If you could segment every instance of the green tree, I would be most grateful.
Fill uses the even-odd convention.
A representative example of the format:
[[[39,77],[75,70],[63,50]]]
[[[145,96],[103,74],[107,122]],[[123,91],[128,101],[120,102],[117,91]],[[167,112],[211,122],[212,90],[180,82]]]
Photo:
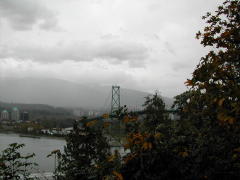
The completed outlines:
[[[24,178],[24,180],[30,180],[31,178],[29,177],[30,173],[30,171],[33,167],[37,165],[37,164],[29,160],[35,156],[34,152],[33,154],[25,155],[25,156],[20,153],[19,151],[23,146],[24,148],[24,144],[20,144],[14,143],[12,144],[10,144],[9,147],[2,151],[2,153],[0,156],[0,179],[6,180],[13,179],[17,179]]]
[[[144,119],[143,127],[144,127],[146,131],[153,133],[155,133],[157,129],[158,126],[162,123],[168,121],[168,120],[165,109],[165,105],[161,97],[156,93],[155,94],[151,96],[147,96],[144,105],[144,111],[146,116]]]
[[[183,93],[174,97],[174,99],[175,99],[173,104],[172,107],[172,108],[176,110],[176,112],[180,117],[180,119],[184,119],[188,116],[187,115],[186,109],[185,109],[189,102],[191,97],[192,97],[192,91],[187,91]]]
[[[185,177],[195,177],[195,179],[240,179],[240,167],[239,150],[240,145],[239,141],[240,137],[240,103],[239,99],[240,95],[240,26],[240,5],[238,0],[227,0],[213,13],[208,13],[203,18],[207,24],[203,32],[198,32],[197,36],[203,46],[209,46],[212,50],[204,57],[202,57],[200,62],[194,71],[191,79],[187,80],[186,85],[191,87],[189,92],[176,97],[176,105],[181,108],[179,112],[185,120],[189,121],[196,133],[193,142],[193,146],[189,150],[189,156],[191,160],[188,162],[191,166],[190,176]]]
[[[164,104],[160,96],[153,94],[155,95],[146,98],[145,107],[145,114],[142,119],[132,116],[130,112],[125,118],[124,121],[126,123],[126,127],[130,127],[127,132],[126,143],[124,146],[129,152],[123,157],[124,161],[123,166],[121,172],[125,179],[142,179],[146,180],[155,179],[181,179],[181,175],[179,165],[180,159],[182,159],[182,156],[178,156],[178,152],[173,151],[176,149],[173,139],[172,141],[173,133],[173,125],[167,116]]]
[[[181,121],[177,121],[169,124],[168,121],[161,121],[161,110],[157,113],[151,110],[156,108],[149,107],[151,112],[146,119],[155,119],[152,121],[147,120],[148,126],[147,128],[149,133],[145,133],[138,129],[139,126],[131,126],[137,128],[128,135],[126,148],[130,149],[130,153],[125,156],[126,163],[123,167],[122,173],[126,179],[194,179],[198,180],[205,179],[240,179],[240,128],[239,123],[240,113],[240,103],[239,99],[240,95],[240,69],[239,65],[240,61],[240,18],[240,5],[238,0],[226,0],[213,15],[209,13],[202,18],[207,20],[207,25],[203,32],[197,33],[197,38],[202,39],[201,43],[205,46],[211,46],[214,50],[210,51],[206,56],[202,58],[199,64],[193,73],[192,79],[187,80],[186,84],[191,87],[189,91],[177,96],[174,106],[181,117]],[[160,134],[160,138],[156,135],[150,133],[155,131]],[[127,123],[140,124],[129,119]],[[161,130],[168,129],[171,133]]]
[[[205,102],[205,106],[203,110],[208,116],[208,118],[214,121],[218,121],[220,123],[233,124],[240,121],[240,103],[239,99],[240,95],[240,32],[240,5],[239,0],[228,0],[223,3],[223,5],[218,7],[214,14],[208,13],[202,18],[206,20],[207,24],[203,32],[197,32],[197,38],[200,39],[203,46],[209,46],[213,48],[206,56],[202,58],[199,64],[193,73],[192,79],[187,81],[186,84],[192,87],[193,91],[197,90],[201,92],[201,100]]]
[[[74,180],[83,179],[81,180],[88,179],[100,179],[105,176],[112,173],[109,167],[108,158],[111,157],[110,148],[105,137],[102,135],[102,130],[98,128],[93,128],[97,122],[96,120],[85,123],[84,122],[82,127],[80,127],[78,122],[75,122],[73,126],[73,130],[66,138],[66,145],[62,154],[58,151],[52,152],[58,155],[59,160],[56,174],[59,179],[65,179]]]

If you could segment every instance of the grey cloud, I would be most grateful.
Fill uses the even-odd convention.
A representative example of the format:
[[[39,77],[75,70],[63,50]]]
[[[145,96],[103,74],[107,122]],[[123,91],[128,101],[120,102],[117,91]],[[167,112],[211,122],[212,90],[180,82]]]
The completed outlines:
[[[194,66],[192,62],[190,61],[183,61],[183,60],[179,62],[174,62],[172,65],[173,70],[176,71],[186,71],[186,69],[192,69],[193,65]]]
[[[165,42],[164,45],[165,47],[171,54],[176,55],[176,53],[174,49],[170,43],[169,42]]]
[[[119,37],[119,36],[109,33],[110,34],[105,34],[101,36],[101,39],[105,40],[109,40],[114,39]]]
[[[140,62],[148,57],[147,48],[140,44],[135,43],[119,42],[115,42],[117,41],[113,42],[107,43],[102,46],[98,48],[97,47],[96,57],[100,57],[108,59],[115,59],[119,61],[130,60],[137,60]]]
[[[40,25],[40,28],[45,29],[55,28],[57,25],[57,20],[54,14],[48,9],[44,6],[39,3],[39,1],[27,0],[0,0],[0,19],[3,19],[7,21],[11,26],[13,28],[16,30],[27,30],[31,29],[33,25],[38,24]]]
[[[139,67],[144,65],[144,61],[148,58],[148,49],[142,45],[137,43],[116,41],[109,41],[105,42],[102,42],[94,44],[87,42],[77,43],[73,43],[70,45],[58,45],[54,47],[32,46],[27,46],[21,45],[23,46],[8,47],[4,46],[0,47],[0,57],[4,58],[10,57],[20,59],[26,59],[46,63],[56,62],[60,62],[65,60],[82,61],[92,61],[96,59],[103,59],[108,61],[109,63],[116,64],[122,63],[124,61],[128,61],[131,67]]]
[[[208,1],[210,0],[192,1],[190,0],[174,1],[154,0],[152,2],[151,0],[148,6],[149,12],[156,13],[154,12],[166,13],[166,12],[170,14],[171,16],[168,17],[168,21],[170,19],[181,19],[182,22],[185,19],[189,19],[189,16],[201,18],[201,16],[205,14],[201,14],[201,13],[205,13],[212,9],[215,9],[217,6],[217,4],[221,4],[224,0],[216,0]]]

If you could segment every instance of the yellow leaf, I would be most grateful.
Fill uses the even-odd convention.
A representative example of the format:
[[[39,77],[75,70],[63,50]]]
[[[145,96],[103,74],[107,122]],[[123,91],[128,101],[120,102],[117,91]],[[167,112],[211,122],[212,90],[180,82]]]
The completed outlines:
[[[230,35],[230,32],[228,31],[226,31],[220,35],[223,37],[226,37]]]
[[[193,82],[192,81],[188,79],[184,84],[187,86],[193,86]]]
[[[111,123],[109,122],[104,122],[103,127],[104,125],[104,129],[105,128],[109,127]]]
[[[232,117],[228,116],[227,115],[223,113],[219,113],[217,116],[218,120],[223,123],[225,123],[234,124],[236,121],[236,119]]]
[[[155,136],[156,139],[161,139],[159,138],[163,135],[160,133],[156,133]]]
[[[126,144],[124,144],[124,148],[127,149],[131,148],[130,147],[130,144],[128,143]]]
[[[97,120],[92,120],[94,121],[87,122],[86,125],[88,127],[90,127],[96,124],[97,122]]]
[[[151,149],[152,149],[152,143],[148,142],[144,142],[142,146],[142,149],[146,150]]]
[[[101,116],[105,119],[109,118],[109,114],[104,114]]]
[[[111,172],[116,176],[117,180],[123,180],[123,178],[122,174],[119,173],[115,171]]]
[[[95,166],[96,168],[100,168],[101,166],[97,164]]]
[[[136,157],[138,155],[135,153],[131,154],[129,154],[123,158],[124,162],[127,163],[129,162],[127,161],[129,161]]]
[[[218,113],[217,117],[219,121],[220,120],[222,122],[226,121],[225,120],[225,114],[223,113]]]
[[[58,149],[54,150],[50,153],[56,154],[54,153],[57,153],[61,151]]]
[[[232,151],[236,152],[239,152],[240,154],[240,147],[236,148]]]
[[[131,120],[129,120],[129,116],[125,116],[123,119],[124,124],[125,123],[127,123]]]
[[[124,124],[125,123],[137,121],[138,118],[135,116],[125,116],[123,119]]]
[[[108,162],[113,162],[115,158],[115,155],[112,155],[107,158],[108,160]]]
[[[142,144],[142,143],[144,140],[144,138],[142,134],[140,133],[136,133],[134,134],[133,135],[132,140],[134,143],[135,144]]]
[[[205,36],[203,37],[207,37],[211,35],[211,34],[212,33],[208,32],[203,34]]]
[[[230,124],[234,124],[236,120],[236,119],[232,117],[228,117],[228,123]]]
[[[189,155],[188,152],[184,151],[185,152],[179,152],[179,155],[183,157],[187,157]]]
[[[225,99],[226,98],[223,98],[219,100],[218,103],[219,106],[222,106]]]
[[[149,143],[148,148],[151,149],[152,149],[152,143]]]

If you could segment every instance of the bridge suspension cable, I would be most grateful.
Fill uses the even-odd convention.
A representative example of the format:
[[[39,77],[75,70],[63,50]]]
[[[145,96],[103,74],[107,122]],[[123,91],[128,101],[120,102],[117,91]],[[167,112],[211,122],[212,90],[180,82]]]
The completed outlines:
[[[110,109],[110,102],[111,104],[110,100],[111,94],[111,90],[109,90],[106,98],[105,99],[103,106],[100,108],[105,111],[106,109],[106,111]]]

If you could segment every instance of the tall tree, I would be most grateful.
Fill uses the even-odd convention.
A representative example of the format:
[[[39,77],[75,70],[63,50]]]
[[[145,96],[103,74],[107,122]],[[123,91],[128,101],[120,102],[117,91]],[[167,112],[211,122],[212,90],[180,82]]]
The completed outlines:
[[[192,79],[187,81],[186,84],[192,87],[192,90],[199,90],[202,94],[201,98],[205,103],[203,110],[210,119],[214,121],[218,120],[218,122],[223,123],[232,124],[240,121],[240,4],[239,0],[226,0],[217,10],[214,14],[208,13],[203,18],[207,24],[203,32],[197,32],[197,38],[200,39],[203,46],[208,46],[212,49],[206,56],[202,58],[199,64],[193,73]]]
[[[61,154],[59,151],[53,151],[52,154],[56,154],[59,160],[56,175],[59,179],[63,179],[76,180],[80,179],[84,180],[95,179],[100,179],[105,176],[112,173],[110,167],[106,168],[107,160],[111,155],[110,152],[110,148],[105,137],[103,135],[101,129],[94,127],[98,120],[96,120],[85,123],[82,123],[82,126],[79,125],[79,121],[74,123],[72,132],[66,137],[66,145],[64,148],[64,153]]]
[[[167,118],[165,108],[165,104],[160,96],[156,93],[155,94],[151,96],[147,96],[144,105],[144,109],[146,116],[144,119],[144,121],[143,125],[146,131],[150,132],[151,133],[155,133],[159,125],[167,120]]]
[[[178,153],[174,152],[175,148],[170,141],[172,142],[172,133],[171,135],[172,127],[170,121],[167,117],[165,106],[161,97],[156,94],[152,96],[147,97],[144,105],[145,109],[145,114],[142,118],[138,118],[134,116],[128,115],[125,117],[124,122],[126,123],[126,127],[129,127],[128,130],[125,147],[129,152],[123,157],[124,161],[122,170],[123,178],[133,180],[137,179],[144,180],[167,179],[181,179],[181,174],[178,168],[177,160],[179,157]]]
[[[192,120],[193,124],[197,127],[199,132],[196,138],[197,143],[191,151],[191,158],[196,162],[192,164],[192,169],[196,177],[201,178],[207,177],[209,179],[240,179],[240,161],[239,157],[240,141],[239,143],[240,135],[240,5],[239,0],[227,0],[213,13],[207,13],[203,18],[207,24],[203,31],[197,33],[197,38],[200,39],[203,46],[207,46],[212,50],[204,57],[202,57],[200,62],[193,73],[193,77],[186,81],[186,85],[190,86],[191,95],[184,107],[184,112],[187,112],[188,119]]]

